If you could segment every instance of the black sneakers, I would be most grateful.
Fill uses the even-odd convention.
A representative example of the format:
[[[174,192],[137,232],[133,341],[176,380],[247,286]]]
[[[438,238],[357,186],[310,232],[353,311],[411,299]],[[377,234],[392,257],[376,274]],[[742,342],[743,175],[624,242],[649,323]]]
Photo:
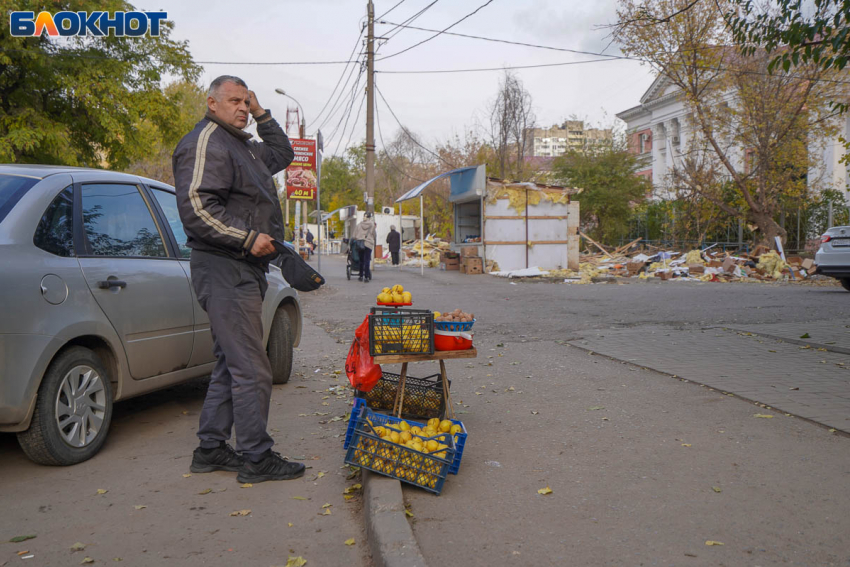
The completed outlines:
[[[190,469],[191,473],[207,473],[220,470],[227,471],[236,472],[240,470],[244,463],[244,458],[238,454],[235,450],[226,443],[222,442],[219,447],[210,450],[199,447],[195,449]]]
[[[262,454],[262,459],[257,462],[245,459],[237,477],[237,481],[241,483],[254,483],[272,480],[288,480],[301,477],[304,473],[306,467],[302,463],[294,462],[290,462],[284,459],[279,453],[269,450]]]

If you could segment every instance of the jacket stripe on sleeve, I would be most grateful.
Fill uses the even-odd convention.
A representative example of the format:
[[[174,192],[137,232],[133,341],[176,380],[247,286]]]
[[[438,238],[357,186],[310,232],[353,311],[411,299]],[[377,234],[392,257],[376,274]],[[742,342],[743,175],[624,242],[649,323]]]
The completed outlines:
[[[204,209],[198,190],[202,183],[206,157],[206,152],[209,138],[218,126],[218,125],[211,121],[202,131],[199,137],[196,151],[195,164],[192,181],[189,190],[189,195],[192,206],[195,213],[203,222],[221,234],[233,237],[244,241],[247,237],[248,233],[240,229],[233,227],[229,227],[214,217]]]

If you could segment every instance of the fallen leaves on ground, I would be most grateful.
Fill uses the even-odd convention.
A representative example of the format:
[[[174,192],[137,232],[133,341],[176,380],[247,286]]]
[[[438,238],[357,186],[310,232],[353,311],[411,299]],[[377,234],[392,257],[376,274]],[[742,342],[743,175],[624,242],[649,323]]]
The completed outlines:
[[[295,525],[291,522],[288,522],[288,527],[292,527]]]
[[[90,557],[85,557],[81,562],[80,564],[89,564],[94,563],[94,559]]]
[[[553,490],[547,486],[547,487],[537,490],[538,494],[545,495],[552,494]]]
[[[325,503],[322,507],[323,508],[329,508],[333,505],[329,503]]]
[[[806,339],[811,338],[809,333],[807,332],[800,336],[801,339]]]
[[[723,490],[719,487],[716,486],[712,487],[713,491],[717,493],[721,493],[722,491]]]
[[[285,567],[303,567],[308,562],[300,556],[289,556],[286,563]]]
[[[718,541],[708,540],[705,543],[706,546],[721,546],[726,545],[723,543]]]
[[[199,495],[203,495],[208,494],[212,492],[212,490],[211,488],[207,488],[198,493]]]
[[[693,444],[686,443],[682,443],[681,446],[684,447],[691,447],[692,445]]]
[[[147,508],[147,506],[145,505],[134,505],[134,509],[137,510],[141,510]]]
[[[30,535],[16,536],[10,539],[9,542],[14,543],[18,543],[32,539],[34,539],[38,536],[34,535]]]
[[[80,542],[76,542],[70,547],[71,551],[75,552],[84,550],[86,546],[82,543]]]
[[[184,479],[185,478],[188,478],[192,476],[192,474],[190,473],[186,473],[182,475]]]
[[[108,489],[97,489],[97,494],[99,495],[103,495],[107,493],[108,491]]]
[[[758,413],[753,415],[755,416],[753,417],[760,418],[764,418],[769,419],[774,417],[773,415],[767,414],[762,414]]]
[[[355,540],[354,538],[350,538],[343,543],[348,546],[352,546],[355,545]]]
[[[414,516],[410,509],[406,508],[405,509],[405,515],[408,517],[413,518]]]
[[[308,498],[299,496],[294,496],[293,499],[298,500],[308,500]]]
[[[231,512],[228,516],[246,516],[250,514],[252,510],[248,509],[244,509],[246,510],[240,510]]]
[[[353,492],[360,490],[362,487],[362,485],[358,483],[348,487],[344,489],[344,494],[350,494]]]
[[[240,485],[240,488],[252,488],[253,486],[253,484],[251,483],[245,483]]]
[[[325,508],[323,512],[321,514],[317,514],[320,515],[326,516],[332,514],[330,509],[329,508]]]
[[[606,408],[603,406],[593,406],[588,408],[588,411],[596,411],[601,410]]]

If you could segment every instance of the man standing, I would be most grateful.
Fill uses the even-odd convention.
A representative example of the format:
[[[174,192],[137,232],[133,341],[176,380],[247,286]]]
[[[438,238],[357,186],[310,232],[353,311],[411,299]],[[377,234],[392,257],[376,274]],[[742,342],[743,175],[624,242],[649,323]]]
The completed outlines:
[[[399,256],[401,244],[401,237],[400,233],[396,231],[395,226],[391,224],[389,233],[387,236],[386,240],[392,259],[392,265],[399,265]]]
[[[272,383],[271,367],[263,344],[262,303],[268,285],[265,275],[275,252],[272,241],[284,239],[283,219],[272,175],[286,168],[295,156],[288,138],[271,114],[260,106],[255,95],[238,77],[220,76],[212,82],[207,99],[208,113],[178,144],[173,155],[173,167],[179,211],[192,253],[190,261],[192,284],[200,304],[208,314],[217,358],[201,414],[198,435],[201,444],[194,452],[190,471],[200,473],[221,470],[238,471],[237,481],[244,483],[291,479],[303,475],[304,464],[287,461],[271,449],[274,442],[266,431]],[[248,123],[249,112],[255,119],[262,142],[251,141],[252,135],[243,131]],[[227,444],[235,425],[237,452]]]
[[[356,226],[353,237],[358,248],[360,259],[360,266],[359,281],[369,282],[371,279],[371,259],[372,251],[376,245],[376,224],[370,212],[366,212],[362,221]]]

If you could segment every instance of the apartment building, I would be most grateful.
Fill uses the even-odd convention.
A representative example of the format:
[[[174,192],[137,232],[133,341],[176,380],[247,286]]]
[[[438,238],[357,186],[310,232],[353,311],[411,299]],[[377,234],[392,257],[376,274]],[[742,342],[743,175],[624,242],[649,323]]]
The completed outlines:
[[[602,144],[611,141],[613,137],[612,130],[608,129],[588,128],[583,121],[569,120],[559,126],[555,125],[550,128],[539,128],[529,129],[526,134],[530,157],[557,157],[563,155],[569,150],[580,149]]]

